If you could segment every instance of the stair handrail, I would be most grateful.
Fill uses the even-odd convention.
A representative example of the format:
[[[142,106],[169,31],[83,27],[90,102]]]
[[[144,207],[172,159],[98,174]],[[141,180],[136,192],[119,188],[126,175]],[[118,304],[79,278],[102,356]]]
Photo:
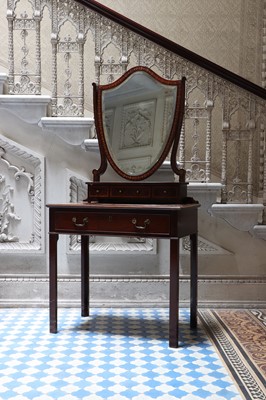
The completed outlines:
[[[173,53],[220,77],[221,78],[228,81],[237,86],[265,100],[266,98],[266,90],[262,87],[221,66],[180,45],[171,40],[128,18],[104,5],[95,0],[75,0],[75,1],[120,25],[151,41]]]

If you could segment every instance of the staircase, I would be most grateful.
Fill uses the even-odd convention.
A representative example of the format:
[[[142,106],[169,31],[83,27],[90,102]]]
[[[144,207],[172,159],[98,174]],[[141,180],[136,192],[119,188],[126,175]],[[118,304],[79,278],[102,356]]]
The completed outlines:
[[[187,76],[187,106],[178,159],[187,172],[190,194],[201,203],[199,215],[199,265],[200,273],[199,294],[200,304],[204,306],[250,306],[265,305],[266,204],[265,105],[265,90],[165,39],[93,1],[47,1],[46,6],[50,9],[49,19],[45,8],[37,3],[32,16],[23,10],[27,2],[8,2],[9,71],[0,73],[0,263],[0,305],[7,306],[47,305],[47,254],[48,224],[45,204],[82,200],[85,196],[85,182],[91,179],[91,170],[99,164],[98,146],[94,131],[90,89],[85,90],[92,81],[105,82],[114,80],[135,62],[148,66],[167,78],[179,78],[181,74]],[[92,303],[96,305],[160,305],[168,303],[168,243],[161,240],[137,240],[133,238],[95,238],[91,240],[91,265],[93,276],[91,284]],[[60,272],[59,297],[63,306],[79,305],[80,280],[79,253],[79,237],[65,237],[60,242],[59,258]],[[51,53],[50,57],[52,74],[50,87],[37,59],[35,73],[29,73],[28,46],[26,32],[35,31],[35,54],[40,55],[41,23],[49,24],[51,14]],[[186,306],[189,296],[188,266],[189,262],[188,242],[183,239],[181,254],[181,300]],[[20,71],[14,68],[18,65],[15,36],[18,32],[24,45]],[[87,53],[94,46],[93,65],[85,78]],[[166,162],[160,172],[161,176],[171,173]],[[108,179],[118,179],[109,169]],[[69,27],[75,25],[77,36]]]

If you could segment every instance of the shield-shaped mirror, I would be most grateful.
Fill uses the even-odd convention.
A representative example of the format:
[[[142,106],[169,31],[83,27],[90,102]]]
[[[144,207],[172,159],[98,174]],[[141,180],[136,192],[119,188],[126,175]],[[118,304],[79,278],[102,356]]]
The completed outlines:
[[[179,182],[184,182],[185,171],[177,167],[176,156],[184,111],[185,87],[185,78],[178,80],[168,80],[161,77],[148,68],[139,66],[127,71],[124,75],[114,82],[104,85],[93,84],[94,90],[94,107],[95,123],[101,156],[101,164],[99,169],[93,171],[94,182],[98,181],[107,168],[107,161],[120,176],[130,181],[140,181],[152,175],[162,164],[172,148],[171,157],[171,165],[173,170],[179,177]]]

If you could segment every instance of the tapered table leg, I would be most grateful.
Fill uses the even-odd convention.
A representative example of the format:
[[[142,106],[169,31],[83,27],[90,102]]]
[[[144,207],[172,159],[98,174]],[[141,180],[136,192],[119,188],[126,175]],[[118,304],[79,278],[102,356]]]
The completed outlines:
[[[190,311],[190,325],[193,329],[197,327],[197,314],[198,292],[198,255],[197,234],[191,234],[190,237],[191,249],[190,258],[191,256],[190,277],[190,292],[191,296]]]
[[[57,333],[57,248],[58,234],[49,234],[49,301],[50,323],[50,333]]]
[[[169,347],[178,348],[179,314],[179,239],[170,239],[170,291],[169,322]]]
[[[82,235],[81,238],[81,315],[84,317],[89,316],[89,236],[86,236]]]

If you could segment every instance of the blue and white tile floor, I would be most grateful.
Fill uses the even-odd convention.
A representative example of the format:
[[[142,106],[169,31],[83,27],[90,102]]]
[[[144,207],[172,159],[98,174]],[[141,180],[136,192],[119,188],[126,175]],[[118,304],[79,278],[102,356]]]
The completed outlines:
[[[80,318],[80,309],[59,309],[59,333],[49,334],[48,309],[0,309],[0,400],[73,400],[77,399],[90,400],[174,400],[178,399],[187,400],[222,400],[226,399],[237,400],[242,399],[237,389],[201,327],[195,332],[191,331],[189,325],[189,311],[182,309],[180,313],[180,348],[171,350],[168,346],[168,309],[93,309],[89,318]]]

